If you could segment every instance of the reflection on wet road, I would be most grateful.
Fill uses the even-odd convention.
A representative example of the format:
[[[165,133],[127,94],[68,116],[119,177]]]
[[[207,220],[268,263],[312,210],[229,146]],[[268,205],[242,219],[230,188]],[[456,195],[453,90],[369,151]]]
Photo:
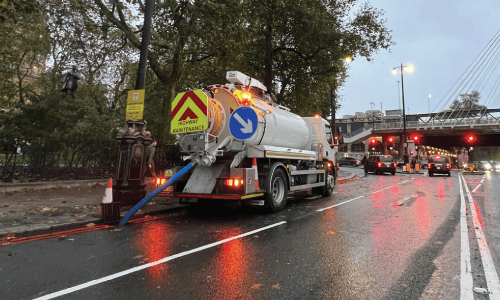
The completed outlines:
[[[188,207],[188,214],[129,226],[120,231],[82,234],[78,236],[80,247],[49,241],[9,246],[17,251],[16,257],[2,266],[2,273],[17,277],[54,269],[55,257],[49,255],[49,251],[70,251],[74,260],[86,259],[84,264],[73,263],[69,257],[63,257],[72,269],[64,268],[37,278],[38,285],[24,288],[11,279],[12,285],[1,291],[15,299],[42,297],[46,299],[64,295],[77,299],[123,298],[176,299],[445,299],[459,299],[466,282],[468,291],[480,300],[477,288],[483,288],[490,293],[490,299],[495,299],[496,287],[492,274],[497,274],[499,263],[499,193],[500,173],[483,177],[464,176],[464,187],[460,189],[460,175],[454,171],[451,177],[429,177],[423,174],[365,175],[358,171],[358,179],[337,187],[337,193],[329,198],[309,199],[299,196],[293,197],[285,210],[275,214],[267,214],[256,208],[214,205]],[[464,250],[463,235],[470,244],[470,272],[465,274],[461,267]],[[35,265],[23,264],[35,253],[48,259]],[[462,208],[470,216],[473,210],[478,223],[474,224],[472,219],[459,215]],[[490,250],[489,270],[482,266],[487,259],[482,252],[486,248]],[[481,244],[479,228],[488,244]],[[473,200],[467,203],[466,185]],[[64,278],[61,284],[57,278]]]

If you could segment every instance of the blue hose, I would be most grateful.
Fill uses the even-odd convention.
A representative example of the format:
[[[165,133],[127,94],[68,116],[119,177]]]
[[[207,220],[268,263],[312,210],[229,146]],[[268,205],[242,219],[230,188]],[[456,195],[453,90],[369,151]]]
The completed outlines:
[[[190,170],[196,165],[196,162],[191,162],[191,163],[187,165],[174,175],[162,186],[158,188],[154,191],[148,195],[135,205],[124,217],[120,222],[119,224],[120,226],[125,225],[131,216],[133,215],[143,206],[150,200],[167,187],[174,183],[177,179],[181,177]]]

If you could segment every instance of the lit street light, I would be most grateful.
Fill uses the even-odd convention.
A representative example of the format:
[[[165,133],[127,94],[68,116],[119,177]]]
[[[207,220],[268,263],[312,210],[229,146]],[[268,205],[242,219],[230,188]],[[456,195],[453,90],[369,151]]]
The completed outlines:
[[[403,66],[401,62],[400,67],[394,67],[391,72],[395,75],[396,75],[398,71],[398,69],[400,69],[401,77],[402,98],[403,112],[403,135],[404,145],[403,143],[404,153],[403,157],[404,159],[404,163],[406,164],[409,162],[406,133],[406,116],[405,112],[404,91],[404,84],[403,75],[404,71],[410,73],[414,71],[414,66],[410,64]]]
[[[428,103],[429,111],[429,115],[431,113],[430,106],[430,98],[433,96],[430,94],[427,95],[428,99]]]

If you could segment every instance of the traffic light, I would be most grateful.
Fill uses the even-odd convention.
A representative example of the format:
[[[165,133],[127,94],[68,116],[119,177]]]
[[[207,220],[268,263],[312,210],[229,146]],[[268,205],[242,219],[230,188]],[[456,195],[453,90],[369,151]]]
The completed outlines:
[[[466,139],[468,144],[472,144],[474,143],[476,139],[475,135],[471,134],[470,134],[468,135],[467,135]]]
[[[395,138],[391,136],[390,135],[387,139],[387,145],[389,148],[389,150],[393,150],[394,142],[395,142]]]
[[[370,138],[370,143],[371,145],[375,145],[377,142],[378,141],[374,138],[372,138],[371,140]]]
[[[420,143],[420,137],[419,135],[415,135],[411,138],[413,139],[415,145],[419,145]]]

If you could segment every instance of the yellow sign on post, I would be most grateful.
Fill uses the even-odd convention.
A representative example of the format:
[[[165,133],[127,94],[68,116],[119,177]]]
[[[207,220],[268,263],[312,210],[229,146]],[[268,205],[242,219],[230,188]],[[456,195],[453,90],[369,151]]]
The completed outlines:
[[[201,89],[178,94],[172,103],[171,122],[171,133],[175,134],[204,131],[208,128],[208,97]]]
[[[132,90],[128,92],[127,104],[126,115],[126,119],[129,120],[143,120],[144,100],[145,90],[143,89],[141,90]]]

